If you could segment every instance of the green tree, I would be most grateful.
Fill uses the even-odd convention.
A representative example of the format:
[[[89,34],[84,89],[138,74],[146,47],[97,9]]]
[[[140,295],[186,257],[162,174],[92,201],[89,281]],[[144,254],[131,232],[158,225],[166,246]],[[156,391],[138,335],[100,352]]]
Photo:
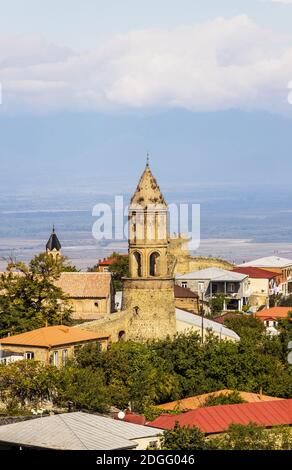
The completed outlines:
[[[231,404],[236,404],[245,403],[245,399],[244,401],[238,391],[233,391],[227,394],[221,393],[217,395],[210,395],[201,406],[203,407],[207,407],[220,405]]]
[[[41,327],[46,324],[51,325],[63,323],[70,324],[71,308],[67,298],[62,291],[55,283],[59,277],[63,267],[63,259],[60,257],[55,260],[52,256],[42,253],[31,260],[28,265],[21,262],[10,262],[7,267],[7,271],[0,276],[0,336],[19,333]]]
[[[209,305],[211,312],[211,316],[215,316],[218,315],[223,312],[225,299],[225,296],[221,294],[219,294],[215,296],[209,301]]]
[[[275,450],[284,448],[287,449],[291,448],[291,435],[287,434],[287,431],[283,429],[279,429],[270,431],[254,423],[249,423],[248,425],[232,424],[224,434],[215,438],[211,438],[208,442],[208,447],[212,449],[227,450]]]
[[[204,435],[199,428],[195,427],[181,427],[177,421],[174,428],[174,429],[164,431],[161,441],[161,446],[163,450],[204,450],[207,448],[206,444],[206,440]]]
[[[257,343],[265,332],[265,327],[263,323],[258,318],[248,315],[241,315],[231,318],[226,318],[224,325],[229,328],[235,331],[240,337],[242,341],[248,340],[253,342],[256,341]]]
[[[37,405],[45,400],[55,401],[59,395],[61,389],[60,380],[60,372],[56,367],[48,365],[35,361],[20,361],[7,365],[0,365],[0,398],[5,404],[12,402],[19,404],[19,408],[24,408],[28,401],[32,405]]]
[[[118,291],[122,289],[122,279],[125,277],[129,277],[129,261],[128,256],[125,256],[115,252],[109,257],[114,260],[113,264],[109,266],[109,271],[112,272],[114,286],[116,291]]]
[[[81,368],[71,364],[62,369],[61,378],[60,382],[62,391],[59,395],[58,401],[65,404],[71,402],[76,409],[85,409],[90,411],[107,412],[109,409],[109,396],[107,388],[105,384],[104,376],[102,370],[93,370],[89,368]]]

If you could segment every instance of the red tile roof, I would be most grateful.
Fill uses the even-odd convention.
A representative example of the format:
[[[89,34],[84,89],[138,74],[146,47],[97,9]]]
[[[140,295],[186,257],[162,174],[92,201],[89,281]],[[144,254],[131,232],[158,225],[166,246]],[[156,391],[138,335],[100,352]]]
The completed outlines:
[[[202,408],[197,409],[177,415],[169,415],[163,414],[146,425],[163,429],[173,429],[177,421],[182,426],[197,427],[203,432],[207,434],[216,433],[220,433],[226,431],[231,424],[239,424],[246,425],[252,422],[265,427],[269,427],[281,425],[292,425],[292,398],[285,400],[279,400],[264,402],[236,404],[232,405],[224,405]]]
[[[103,260],[99,260],[98,263],[99,266],[109,266],[115,263],[118,260],[115,258],[104,258]],[[129,255],[127,254],[121,254],[120,256],[126,257]]]
[[[279,276],[279,273],[269,271],[255,267],[237,267],[232,270],[235,272],[248,275],[250,278],[261,279],[271,279],[277,276]]]
[[[262,310],[254,314],[255,316],[256,317],[262,320],[264,320],[270,318],[282,318],[284,319],[288,317],[288,313],[292,311],[292,307],[273,307],[271,308]]]

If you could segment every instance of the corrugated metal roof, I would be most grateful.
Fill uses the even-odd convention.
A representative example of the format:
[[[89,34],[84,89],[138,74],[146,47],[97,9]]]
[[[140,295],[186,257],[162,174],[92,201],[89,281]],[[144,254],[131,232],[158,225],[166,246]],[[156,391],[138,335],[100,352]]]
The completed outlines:
[[[172,429],[177,421],[182,426],[199,427],[201,431],[207,434],[212,433],[218,433],[226,431],[231,424],[239,424],[246,425],[252,422],[262,426],[267,427],[282,425],[292,425],[292,398],[285,400],[280,400],[265,402],[237,404],[233,405],[223,405],[211,407],[201,408],[177,415],[162,415],[153,421],[148,425],[164,429]]]
[[[240,337],[232,330],[216,322],[204,317],[204,329],[209,329],[215,332],[239,341]],[[202,317],[186,311],[176,308],[176,320],[196,326],[201,328],[202,321]]]
[[[279,273],[274,272],[265,270],[257,267],[247,266],[241,266],[233,269],[233,272],[236,272],[248,275],[250,278],[259,279],[272,279],[280,275],[279,274]]]
[[[120,422],[113,419],[101,416],[79,412],[75,412],[30,420],[18,423],[0,426],[0,441],[9,443],[13,443],[25,446],[29,446],[63,450],[104,450],[127,449],[136,447],[135,438],[156,436],[159,432],[155,428],[124,422]]]
[[[220,281],[235,282],[239,282],[243,280],[248,277],[247,275],[234,272],[235,271],[230,271],[220,268],[211,267],[213,268],[208,268],[196,271],[182,275],[177,275],[175,279],[182,280],[203,280]]]
[[[275,256],[271,256],[269,257],[265,257],[253,260],[243,263],[238,266],[242,267],[251,266],[262,268],[260,267],[271,268],[283,268],[288,266],[292,266],[292,260],[285,258]]]

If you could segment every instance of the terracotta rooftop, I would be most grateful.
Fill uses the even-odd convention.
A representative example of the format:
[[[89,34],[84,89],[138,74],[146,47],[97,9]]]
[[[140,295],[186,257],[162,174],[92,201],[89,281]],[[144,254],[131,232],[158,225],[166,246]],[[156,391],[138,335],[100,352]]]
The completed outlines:
[[[98,263],[99,266],[109,266],[113,264],[117,261],[116,258],[104,258],[103,260],[99,260]],[[128,254],[120,254],[120,256],[127,257],[128,257]]]
[[[236,404],[232,405],[224,405],[202,408],[197,409],[176,415],[168,415],[164,414],[157,418],[148,425],[162,429],[173,429],[177,421],[182,426],[197,427],[203,432],[207,434],[225,432],[231,424],[239,424],[246,425],[252,422],[265,427],[269,427],[283,425],[292,425],[292,399],[285,400],[276,400],[264,402]]]
[[[175,298],[193,298],[197,299],[198,297],[199,296],[188,288],[184,288],[180,286],[175,284],[174,287],[174,292]]]
[[[78,328],[69,327],[64,325],[60,325],[56,326],[50,326],[37,329],[24,333],[0,339],[0,345],[7,345],[32,346],[39,347],[48,348],[61,345],[90,341],[105,338],[103,334],[94,333]]]
[[[190,397],[183,399],[163,404],[156,407],[166,411],[170,411],[177,410],[182,411],[193,410],[203,406],[207,399],[212,396],[227,395],[233,392],[233,390],[225,389],[217,391]],[[281,400],[280,398],[248,392],[238,392],[243,400],[250,403],[257,402],[264,402],[268,401]]]
[[[64,293],[68,296],[72,298],[106,298],[110,295],[111,281],[111,273],[92,272],[94,273],[78,272],[63,272],[60,277],[55,283],[55,285],[62,289]]]
[[[254,314],[257,318],[261,319],[270,318],[282,318],[284,319],[288,317],[288,313],[292,311],[292,307],[273,307],[271,308],[262,310]]]
[[[233,268],[233,271],[239,273],[248,275],[250,278],[261,279],[272,279],[277,276],[279,276],[279,273],[262,269],[255,267],[250,266],[244,267],[239,267]]]

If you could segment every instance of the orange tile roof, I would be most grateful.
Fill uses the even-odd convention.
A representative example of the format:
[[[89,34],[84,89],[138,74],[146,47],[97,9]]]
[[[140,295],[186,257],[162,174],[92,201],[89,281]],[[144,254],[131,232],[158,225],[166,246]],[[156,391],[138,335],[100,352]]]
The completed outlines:
[[[91,332],[77,328],[70,327],[62,325],[50,326],[37,329],[24,333],[0,339],[0,345],[29,346],[48,348],[61,345],[78,343],[101,339],[107,339],[106,335]]]
[[[106,298],[110,295],[111,281],[111,274],[109,273],[93,272],[95,273],[75,272],[71,273],[63,272],[60,277],[55,283],[55,285],[62,289],[65,294],[71,298]]]
[[[257,318],[261,319],[270,318],[287,318],[289,312],[292,312],[292,307],[273,307],[271,308],[262,310],[254,314]]]
[[[205,402],[210,396],[227,395],[233,392],[233,390],[225,389],[221,390],[196,396],[194,396],[179,400],[163,404],[156,407],[166,411],[175,411],[173,410],[183,411],[196,409],[203,406]],[[281,398],[274,397],[265,395],[261,395],[256,393],[246,392],[238,392],[243,400],[250,403],[256,402],[260,402],[277,400],[281,400]]]

